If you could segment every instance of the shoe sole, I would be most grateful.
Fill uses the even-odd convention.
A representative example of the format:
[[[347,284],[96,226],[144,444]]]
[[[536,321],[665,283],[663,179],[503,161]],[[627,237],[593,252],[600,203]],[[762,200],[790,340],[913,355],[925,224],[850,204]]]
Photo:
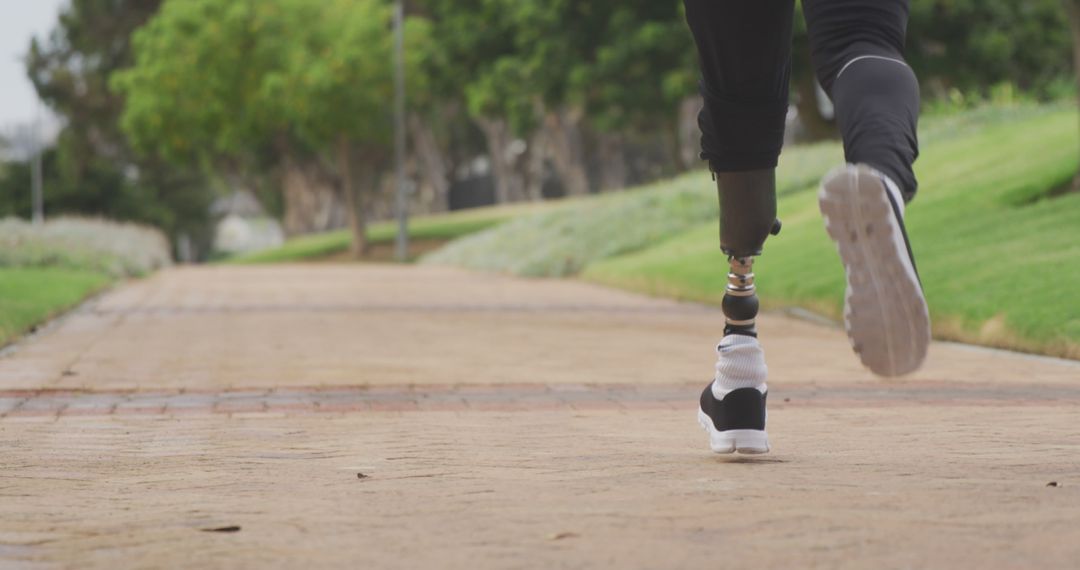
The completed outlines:
[[[848,166],[833,170],[823,181],[819,194],[819,204],[829,236],[835,241],[847,275],[847,289],[845,301],[845,324],[852,346],[864,365],[876,374],[889,377],[907,374],[919,368],[924,360],[930,341],[930,324],[926,301],[906,250],[900,251],[897,243],[903,243],[902,233],[882,181],[872,169],[863,165]]]
[[[699,408],[698,417],[699,422],[709,435],[710,439],[710,447],[713,452],[720,454],[728,454],[736,452],[744,454],[764,454],[769,452],[770,448],[766,431],[762,430],[740,429],[736,430],[718,431],[707,414]]]

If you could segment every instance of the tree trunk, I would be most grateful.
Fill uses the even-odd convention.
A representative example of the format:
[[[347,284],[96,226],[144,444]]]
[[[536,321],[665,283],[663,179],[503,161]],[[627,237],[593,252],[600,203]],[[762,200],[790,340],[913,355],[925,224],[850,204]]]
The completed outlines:
[[[839,133],[831,117],[827,118],[822,116],[819,105],[818,96],[819,87],[815,74],[810,70],[814,69],[808,50],[797,50],[795,57],[799,57],[798,67],[805,70],[800,76],[795,77],[796,103],[800,125],[803,131],[798,140],[809,142],[835,139],[839,139]]]
[[[525,198],[531,201],[540,201],[544,200],[543,189],[548,151],[548,143],[545,130],[539,127],[531,136],[528,146],[528,160],[526,168],[526,182],[524,190]]]
[[[580,125],[583,115],[581,111],[564,109],[550,112],[545,115],[544,126],[548,131],[552,161],[563,185],[566,194],[572,196],[589,194],[589,188]]]
[[[287,158],[284,162],[284,172],[283,187],[285,208],[283,225],[287,234],[292,235],[327,231],[341,226],[341,221],[337,214],[340,208],[340,203],[332,184],[308,165],[302,164],[294,158]]]
[[[801,140],[808,142],[835,139],[840,135],[834,124],[823,117],[820,112],[818,100],[818,87],[815,79],[812,74],[809,74],[797,83],[797,102],[796,106],[803,133]]]
[[[620,190],[625,188],[627,184],[627,165],[625,159],[623,136],[619,133],[597,133],[597,150],[599,154],[600,168],[600,181],[599,186],[601,190]]]
[[[509,126],[504,119],[481,117],[476,119],[476,123],[484,134],[495,184],[495,201],[499,204],[508,203],[524,195],[524,182],[515,167],[516,157],[511,154],[511,144],[513,140]]]
[[[360,258],[368,252],[368,242],[366,232],[366,221],[361,193],[355,188],[351,160],[351,145],[349,139],[342,134],[338,139],[337,146],[337,156],[338,168],[341,179],[341,189],[344,197],[352,239],[350,243],[350,253],[353,257]]]
[[[699,95],[683,98],[680,104],[677,121],[678,153],[677,152],[678,162],[677,166],[680,171],[686,171],[700,165],[701,132],[697,122],[700,111],[704,103],[703,98]]]
[[[1074,72],[1078,87],[1078,105],[1080,105],[1080,0],[1062,0],[1067,13],[1072,39],[1072,47],[1074,62]],[[1080,171],[1074,177],[1072,185],[1072,191],[1080,191]]]
[[[298,159],[286,137],[282,134],[275,143],[276,152],[282,168],[281,184],[284,204],[283,225],[287,236],[326,231],[345,225],[341,215],[341,199],[331,176],[316,164]]]
[[[419,165],[424,177],[431,186],[433,196],[430,211],[435,212],[446,211],[449,206],[449,189],[448,168],[434,132],[428,123],[423,121],[418,115],[414,114],[409,117],[409,127],[413,144],[419,161]]]

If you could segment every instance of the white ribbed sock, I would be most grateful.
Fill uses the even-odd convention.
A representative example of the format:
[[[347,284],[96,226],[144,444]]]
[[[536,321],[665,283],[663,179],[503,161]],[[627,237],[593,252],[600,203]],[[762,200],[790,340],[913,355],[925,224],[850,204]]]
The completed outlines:
[[[766,380],[767,372],[763,351],[760,344],[756,338],[744,335],[732,334],[724,337],[717,347],[718,358],[715,367],[716,372],[712,386],[714,398],[721,399],[728,393],[739,388],[756,388],[763,393],[767,390]]]

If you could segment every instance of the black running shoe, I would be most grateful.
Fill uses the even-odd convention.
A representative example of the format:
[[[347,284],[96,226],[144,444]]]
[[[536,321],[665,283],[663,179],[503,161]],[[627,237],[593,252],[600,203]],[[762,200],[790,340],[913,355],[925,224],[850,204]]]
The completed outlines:
[[[767,434],[765,430],[767,414],[766,409],[767,392],[763,393],[756,388],[740,388],[727,393],[720,401],[714,397],[711,381],[702,393],[700,398],[699,421],[702,426],[709,434],[712,452],[725,454],[735,452],[750,454],[763,454],[770,450]]]

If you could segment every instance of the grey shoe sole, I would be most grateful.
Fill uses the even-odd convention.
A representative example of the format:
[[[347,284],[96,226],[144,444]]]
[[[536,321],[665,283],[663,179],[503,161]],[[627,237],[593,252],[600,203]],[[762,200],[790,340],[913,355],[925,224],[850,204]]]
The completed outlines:
[[[845,325],[853,348],[865,366],[878,375],[892,377],[916,371],[924,361],[931,338],[929,315],[924,295],[883,182],[874,170],[864,165],[848,165],[834,170],[826,176],[819,192],[819,204],[829,236],[834,240],[846,271]]]

